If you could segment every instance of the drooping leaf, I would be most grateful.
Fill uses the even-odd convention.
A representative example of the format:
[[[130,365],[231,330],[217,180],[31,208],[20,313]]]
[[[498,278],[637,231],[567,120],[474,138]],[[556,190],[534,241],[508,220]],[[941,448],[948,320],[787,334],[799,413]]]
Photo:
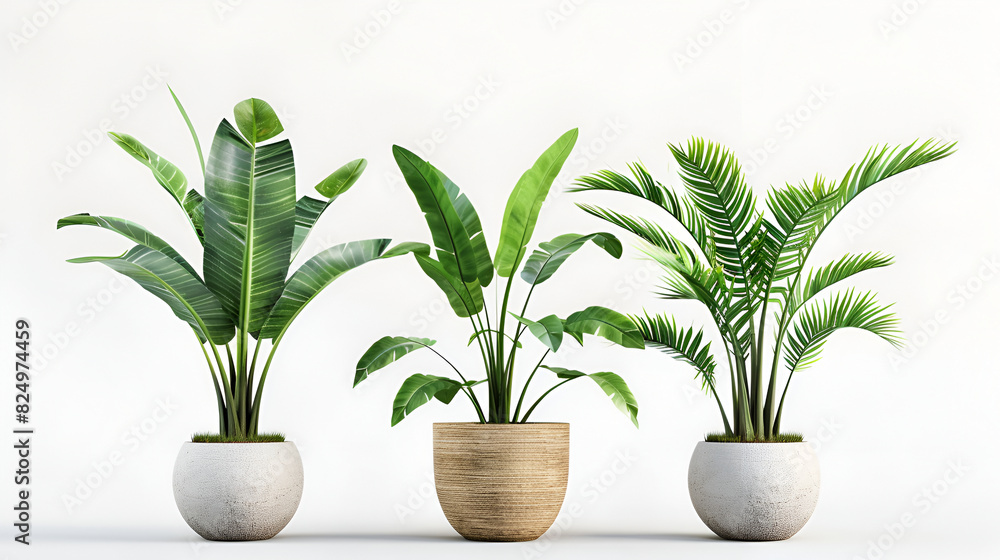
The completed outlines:
[[[390,239],[371,239],[340,244],[321,252],[310,259],[291,275],[260,332],[259,339],[272,339],[282,336],[295,318],[321,291],[346,272],[373,260],[381,258],[385,249],[390,243]]]
[[[539,212],[552,184],[559,174],[564,163],[575,145],[578,135],[578,129],[572,129],[564,134],[552,144],[520,178],[514,188],[508,200],[505,210],[494,265],[500,277],[509,277],[517,269],[526,253],[526,247],[532,236]]]
[[[166,255],[148,247],[138,245],[120,257],[87,257],[71,259],[70,263],[84,263],[99,262],[134,280],[142,287],[169,305],[176,316],[189,324],[203,341],[209,340],[216,345],[223,345],[234,337],[234,324],[213,293],[202,283],[200,279],[186,268]]]
[[[366,351],[357,364],[354,382],[355,387],[374,372],[387,366],[409,353],[419,349],[432,346],[436,341],[424,338],[393,336],[385,336],[377,341]]]
[[[442,394],[441,400],[446,403],[450,402],[460,389],[462,384],[449,378],[422,374],[414,374],[404,381],[394,400],[391,423],[393,427],[415,410],[440,394]]]
[[[627,348],[644,349],[644,340],[635,325],[628,317],[608,308],[597,306],[592,306],[572,314],[565,320],[564,330],[569,333],[597,335]]]
[[[198,276],[197,272],[179,253],[164,240],[156,236],[139,224],[119,218],[108,216],[93,216],[86,213],[61,218],[57,223],[57,229],[73,225],[86,225],[98,227],[116,232],[138,244],[160,252],[179,264],[194,276]]]
[[[183,173],[174,165],[154,152],[130,135],[113,132],[109,132],[109,137],[127,153],[147,167],[152,173],[157,182],[168,192],[179,206],[184,210],[200,240],[204,237],[198,216],[202,211],[199,203],[202,196],[192,189],[186,192],[187,180]]]
[[[245,139],[253,145],[267,140],[281,133],[284,129],[272,107],[265,101],[253,98],[239,102],[234,108],[234,115],[237,126]]]
[[[252,333],[259,331],[281,293],[288,273],[295,220],[295,174],[291,144],[286,140],[266,145],[254,146],[246,142],[227,121],[223,120],[218,129],[209,157],[206,180],[206,206],[205,223],[206,243],[204,268],[207,286],[217,295],[226,310],[242,330]]]
[[[595,381],[600,388],[611,398],[616,408],[628,416],[635,426],[638,427],[638,407],[636,399],[624,380],[617,374],[610,372],[600,372],[588,374],[575,370],[558,367],[543,366],[541,366],[554,372],[560,379],[573,379],[583,377],[587,377]]]
[[[477,278],[474,277],[472,281],[463,283],[459,278],[450,274],[441,263],[423,255],[415,254],[416,260],[421,268],[438,286],[445,294],[451,307],[458,317],[470,317],[483,309],[484,303],[482,289]]]
[[[633,316],[632,318],[642,335],[648,348],[655,348],[694,367],[701,379],[703,390],[714,385],[714,374],[716,366],[715,358],[711,352],[711,341],[703,343],[704,335],[703,329],[696,330],[692,327],[684,328],[678,327],[675,320],[662,315],[652,316],[646,313],[645,317]]]
[[[434,397],[445,404],[450,404],[450,403],[462,388],[469,388],[487,382],[484,378],[483,380],[472,380],[448,387],[445,388],[437,392]]]
[[[592,241],[615,258],[620,258],[622,251],[621,243],[617,238],[609,233],[600,232],[587,235],[573,234],[567,234],[561,235],[548,242],[544,242],[539,245],[539,249],[534,251],[527,260],[521,272],[522,279],[533,285],[540,284],[552,276],[555,272],[568,258],[588,241]]]
[[[550,315],[542,318],[537,321],[533,321],[514,314],[510,313],[516,320],[528,327],[529,332],[539,339],[543,344],[554,352],[558,351],[563,338],[564,328],[564,321],[555,315]]]
[[[382,256],[382,258],[390,258],[404,255],[412,253],[416,255],[429,256],[430,248],[427,244],[416,242],[402,242],[387,250]]]
[[[471,238],[438,172],[428,163],[422,160],[415,154],[399,146],[393,146],[393,154],[406,182],[424,214],[431,233],[438,260],[448,274],[466,283],[475,281],[479,286],[479,263]]]

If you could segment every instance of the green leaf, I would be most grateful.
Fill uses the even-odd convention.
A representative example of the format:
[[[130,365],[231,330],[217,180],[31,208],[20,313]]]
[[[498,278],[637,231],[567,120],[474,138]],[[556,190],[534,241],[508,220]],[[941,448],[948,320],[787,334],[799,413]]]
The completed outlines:
[[[119,218],[107,216],[95,216],[85,213],[65,217],[57,222],[57,229],[74,225],[85,225],[94,226],[117,232],[136,243],[162,253],[182,266],[194,276],[199,276],[192,266],[174,249],[164,240],[156,236],[139,224]]]
[[[476,261],[477,274],[482,287],[488,286],[492,281],[494,273],[492,260],[484,234],[479,216],[467,196],[461,192],[457,185],[439,170],[431,166],[438,175],[454,207],[462,222],[471,242]]]
[[[238,103],[234,108],[234,115],[237,126],[245,139],[254,144],[265,141],[281,133],[284,129],[272,107],[265,101],[255,98],[251,98]]]
[[[286,283],[279,298],[273,307],[259,334],[259,339],[272,339],[282,336],[295,318],[324,289],[346,272],[373,260],[379,259],[390,242],[390,239],[372,239],[345,243],[334,246],[314,256],[293,273]]]
[[[502,223],[501,232],[494,263],[498,276],[509,277],[516,270],[524,256],[535,226],[540,209],[552,185],[573,148],[578,137],[578,129],[572,129],[564,134],[552,144],[520,178],[514,188],[507,202]]]
[[[788,300],[788,316],[792,315],[806,303],[825,289],[854,275],[862,272],[891,265],[893,261],[892,257],[876,252],[870,252],[863,254],[849,254],[820,268],[811,270],[802,283],[797,283]]]
[[[630,418],[634,425],[638,428],[638,407],[636,399],[625,381],[617,374],[610,372],[600,372],[588,374],[575,370],[557,367],[543,366],[553,372],[561,379],[573,379],[583,377],[588,377],[596,382],[605,393],[609,396],[616,407]]]
[[[359,158],[348,163],[342,166],[332,173],[317,185],[316,184],[315,190],[326,198],[334,199],[344,193],[355,184],[367,167],[367,160],[363,158]]]
[[[555,272],[568,258],[588,241],[592,241],[616,259],[622,256],[622,247],[620,241],[614,236],[609,233],[600,232],[587,235],[573,234],[567,234],[561,235],[548,242],[541,243],[538,250],[534,251],[527,260],[521,274],[522,279],[533,285],[540,284],[552,276]]]
[[[363,159],[358,159],[344,165],[318,184],[315,188],[320,194],[327,198],[327,200],[321,200],[305,196],[301,197],[296,203],[295,216],[295,227],[292,246],[292,257],[293,261],[301,249],[315,224],[328,207],[342,194],[348,190],[357,180],[366,167],[367,161]]]
[[[187,113],[179,99],[168,83],[168,89],[172,97],[188,128],[194,142],[198,155],[201,168],[203,175],[205,174],[205,163],[202,148],[194,127]]]
[[[421,268],[439,287],[445,294],[454,312],[460,317],[470,317],[483,309],[484,305],[482,290],[477,277],[470,282],[464,283],[457,277],[450,274],[441,263],[419,254],[415,254],[418,263]]]
[[[444,377],[421,374],[414,374],[404,381],[394,400],[391,425],[394,426],[419,407],[436,397],[440,393],[444,393],[440,399],[448,404],[461,387],[460,382]]]
[[[647,313],[645,317],[634,316],[632,318],[639,330],[648,348],[656,348],[670,356],[687,363],[695,368],[702,381],[702,388],[706,389],[715,383],[714,374],[716,366],[715,358],[711,352],[711,341],[703,344],[704,336],[703,328],[696,331],[693,327],[679,328],[674,319],[659,315],[651,316]]]
[[[382,256],[382,258],[390,258],[412,253],[416,255],[429,256],[430,248],[427,244],[415,242],[402,242],[385,251]]]
[[[799,314],[793,331],[785,342],[784,347],[786,364],[790,372],[806,368],[818,360],[825,342],[831,334],[840,329],[847,328],[856,328],[869,331],[898,347],[902,345],[897,318],[888,310],[890,306],[879,306],[871,292],[858,296],[852,290],[844,294],[837,294],[823,302],[810,305]]]
[[[206,242],[204,267],[206,282],[242,331],[253,333],[259,331],[281,293],[288,273],[295,220],[295,173],[291,144],[286,140],[256,147],[247,143],[227,121],[223,120],[218,129],[209,157],[206,180],[207,199],[205,221]]]
[[[564,326],[565,331],[571,333],[596,335],[627,348],[644,349],[644,340],[634,324],[629,318],[613,310],[598,306],[593,306],[571,314],[566,320]]]
[[[99,262],[134,280],[142,287],[169,305],[176,316],[189,324],[203,341],[208,340],[217,345],[225,344],[234,337],[234,324],[214,294],[203,284],[199,278],[177,262],[161,252],[139,245],[119,257],[87,257],[72,259],[67,262],[76,263]]]
[[[114,132],[109,132],[109,137],[127,153],[147,167],[152,173],[157,182],[166,190],[186,213],[193,228],[202,240],[203,234],[200,223],[197,216],[201,211],[198,203],[202,196],[192,189],[186,192],[187,182],[186,178],[180,169],[145,146],[132,136]]]
[[[528,327],[528,330],[546,346],[554,352],[558,351],[563,338],[564,328],[564,321],[555,315],[550,315],[536,321],[532,321],[514,314],[510,313],[516,320]]]
[[[393,154],[406,182],[424,213],[437,253],[438,260],[449,275],[467,283],[475,281],[479,286],[479,261],[470,236],[442,180],[442,175],[428,163],[422,160],[415,154],[399,146],[393,146]]]
[[[487,380],[481,380],[467,381],[453,386],[447,387],[439,391],[435,395],[434,397],[445,404],[449,404],[461,389],[475,386],[487,382]]]
[[[430,339],[398,336],[385,336],[377,341],[366,351],[357,364],[354,382],[355,387],[374,372],[387,366],[409,353],[419,349],[432,346],[436,341]]]

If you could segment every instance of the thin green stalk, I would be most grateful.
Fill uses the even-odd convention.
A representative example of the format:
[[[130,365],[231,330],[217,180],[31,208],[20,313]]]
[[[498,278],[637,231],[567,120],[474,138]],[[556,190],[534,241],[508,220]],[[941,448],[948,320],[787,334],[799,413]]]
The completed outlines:
[[[284,329],[274,340],[261,374],[260,381],[258,382],[250,414],[250,426],[252,433],[256,434],[259,427],[259,419],[260,405],[264,384],[272,361],[276,351],[286,331]]]
[[[448,366],[450,366],[464,383],[468,383],[468,380],[454,364],[432,347],[427,345],[422,345],[442,359]],[[473,392],[471,387],[469,387],[468,395],[472,401],[482,422],[485,423],[485,416],[478,400]]]
[[[527,411],[524,417],[521,421],[521,423],[527,423],[527,421],[533,411],[542,400],[549,394],[557,388],[570,381],[571,381],[577,378],[570,378],[558,383],[552,387],[540,396],[535,402]]]
[[[521,408],[528,388],[534,376],[539,369],[544,360],[548,355],[551,350],[547,349],[530,374],[522,389],[520,396],[518,400],[512,422],[517,423],[519,418]]]
[[[714,397],[717,402],[719,408],[723,418],[726,434],[729,436],[733,435],[733,432],[724,408],[714,386],[714,383],[709,383],[709,386]]]
[[[220,435],[226,434],[226,408],[223,395],[217,378],[217,374],[210,357],[196,330],[192,329],[198,341],[210,370],[217,398],[219,417]]]
[[[496,376],[498,382],[495,389],[498,406],[502,407],[504,397],[506,393],[505,385],[509,384],[509,379],[505,378],[504,366],[503,361],[505,356],[504,351],[504,338],[502,334],[497,337],[496,369],[495,372],[499,371],[499,376]],[[510,292],[514,276],[513,272],[508,278],[504,294],[503,301],[501,306],[498,330],[500,333],[505,332],[505,324],[507,313]],[[497,411],[495,420],[499,423],[509,423],[509,417],[508,411],[502,409]]]
[[[780,426],[783,407],[790,382],[795,371],[790,372],[783,391],[778,408],[776,414],[775,419],[774,430],[775,434],[780,433]]]
[[[241,403],[241,405],[247,410],[252,410],[252,399],[254,378],[259,351],[263,343],[263,340],[257,339],[251,364],[248,373],[246,387]],[[254,433],[250,435],[257,435]]]

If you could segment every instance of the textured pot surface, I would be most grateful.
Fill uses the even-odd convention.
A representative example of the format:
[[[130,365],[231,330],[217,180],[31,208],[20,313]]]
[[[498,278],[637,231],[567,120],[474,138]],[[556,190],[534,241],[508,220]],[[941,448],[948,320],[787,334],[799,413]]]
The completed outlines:
[[[809,443],[715,443],[702,441],[697,444],[690,463],[688,482],[692,502],[699,516],[711,530],[724,539],[754,541],[767,541],[788,539],[799,531],[810,518],[816,507],[820,486],[820,473],[818,459]]]
[[[561,508],[566,492],[569,463],[569,425],[564,423],[533,424],[436,423],[433,427],[435,484],[440,503],[448,521],[457,532],[467,539],[477,541],[527,541],[537,539],[551,527]]]
[[[301,458],[293,442],[253,443],[198,443],[186,442],[182,446],[174,467],[173,478],[174,497],[181,514],[190,527],[205,539],[223,541],[243,541],[268,539],[278,534],[292,518],[299,504],[303,487],[303,471]]]

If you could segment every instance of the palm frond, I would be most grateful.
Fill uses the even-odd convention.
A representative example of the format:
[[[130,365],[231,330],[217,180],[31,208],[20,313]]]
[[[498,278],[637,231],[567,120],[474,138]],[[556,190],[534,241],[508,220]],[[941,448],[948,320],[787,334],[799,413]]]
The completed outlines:
[[[629,216],[610,210],[585,204],[577,204],[581,209],[592,215],[624,229],[637,236],[646,242],[656,247],[677,255],[686,254],[689,259],[698,260],[697,252],[686,244],[682,242],[659,225],[639,216]]]
[[[819,293],[829,287],[854,275],[869,270],[888,266],[893,263],[893,257],[879,252],[870,252],[862,254],[847,254],[840,259],[818,268],[810,270],[804,281],[795,288],[788,301],[788,313],[789,317]]]
[[[888,311],[889,307],[878,304],[871,292],[858,295],[852,290],[846,293],[836,294],[825,301],[811,304],[800,313],[792,331],[784,345],[786,364],[790,372],[806,368],[818,360],[823,347],[829,336],[839,329],[852,328],[867,330],[898,347],[902,344],[901,332],[898,328],[899,321],[894,314]]]
[[[706,390],[715,384],[714,374],[716,366],[716,362],[710,348],[712,342],[708,341],[702,344],[704,337],[703,328],[696,331],[693,327],[681,328],[677,326],[675,319],[661,315],[650,316],[647,312],[646,317],[636,316],[630,317],[636,325],[643,337],[647,347],[657,349],[694,367],[702,383],[702,389]]]

